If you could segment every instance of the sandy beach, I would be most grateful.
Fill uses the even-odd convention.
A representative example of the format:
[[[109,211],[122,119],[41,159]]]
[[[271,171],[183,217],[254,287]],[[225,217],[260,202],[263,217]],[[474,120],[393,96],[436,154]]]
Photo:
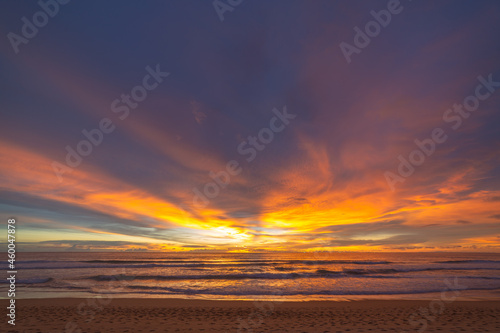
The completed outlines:
[[[500,332],[500,301],[457,301],[446,304],[442,307],[438,302],[378,300],[374,301],[343,301],[339,302],[325,301],[295,302],[215,301],[168,299],[41,299],[25,300],[21,299],[16,302],[16,326],[7,325],[7,319],[3,320],[0,326],[2,332],[73,332],[103,333],[114,332],[323,332],[419,332]],[[4,310],[8,300],[0,300]]]

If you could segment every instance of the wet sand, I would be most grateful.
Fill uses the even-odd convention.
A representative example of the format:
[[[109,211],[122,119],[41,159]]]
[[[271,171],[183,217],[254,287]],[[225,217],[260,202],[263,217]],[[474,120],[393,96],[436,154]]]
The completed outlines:
[[[31,300],[16,300],[16,326],[7,325],[6,307],[9,300],[0,300],[4,315],[0,327],[0,332],[59,332],[63,333],[154,332],[329,332],[457,332],[500,332],[500,301],[458,301],[447,303],[424,301],[409,301],[379,300],[333,302],[329,301],[293,302],[213,301],[173,299],[35,299]]]

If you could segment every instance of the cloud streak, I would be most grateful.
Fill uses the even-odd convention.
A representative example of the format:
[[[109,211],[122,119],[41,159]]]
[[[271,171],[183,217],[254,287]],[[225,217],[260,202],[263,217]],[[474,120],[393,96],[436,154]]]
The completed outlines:
[[[477,76],[490,74],[500,82],[498,29],[500,5],[493,1],[463,4],[411,4],[348,66],[338,44],[352,37],[352,27],[364,22],[370,6],[322,2],[278,1],[271,4],[249,4],[229,15],[222,26],[210,6],[190,6],[185,3],[145,4],[133,9],[116,2],[103,5],[102,13],[85,4],[68,6],[19,56],[10,52],[7,44],[1,45],[2,87],[0,135],[0,217],[16,216],[29,239],[23,246],[35,250],[181,250],[204,249],[237,251],[268,250],[286,251],[341,250],[355,251],[376,250],[472,250],[499,251],[500,137],[498,132],[500,93],[493,93],[418,169],[392,192],[382,174],[398,167],[398,155],[415,150],[414,140],[428,137],[434,127],[443,126],[442,113],[474,91]],[[230,183],[204,207],[194,206],[192,189],[212,180],[209,173],[224,170],[229,161],[241,159],[237,146],[269,124],[273,108],[284,105],[297,117],[231,179]],[[51,162],[64,160],[66,145],[74,146],[82,138],[81,130],[94,128],[103,117],[110,118],[117,127],[76,169],[65,174],[61,184],[55,175]],[[110,109],[113,100],[142,80],[145,65],[159,63],[172,74],[122,121]],[[29,12],[28,4],[15,4],[12,11]],[[0,32],[9,31],[10,19],[0,24]],[[126,24],[131,17],[149,17],[131,24]],[[113,10],[114,18],[103,14]]]

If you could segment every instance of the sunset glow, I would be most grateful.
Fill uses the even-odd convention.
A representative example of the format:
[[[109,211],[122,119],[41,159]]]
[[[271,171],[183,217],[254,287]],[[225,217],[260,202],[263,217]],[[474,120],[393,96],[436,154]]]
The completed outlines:
[[[113,250],[190,251],[194,250],[251,251],[500,251],[499,114],[500,92],[484,80],[500,81],[498,31],[489,27],[498,25],[499,6],[454,9],[455,4],[410,4],[419,10],[406,9],[393,20],[401,20],[399,28],[388,26],[362,53],[354,54],[348,65],[338,43],[352,40],[352,27],[366,19],[357,14],[371,11],[344,7],[340,14],[322,15],[318,3],[303,1],[288,8],[289,15],[277,24],[271,16],[261,18],[268,32],[264,35],[255,24],[242,28],[246,32],[235,40],[228,30],[200,14],[197,28],[167,10],[164,18],[148,3],[143,8],[152,20],[138,27],[143,37],[167,19],[183,27],[181,39],[169,28],[154,37],[156,47],[137,39],[133,47],[115,38],[107,38],[114,26],[95,32],[79,19],[79,5],[67,6],[66,28],[50,33],[50,26],[15,55],[6,40],[2,47],[2,66],[6,75],[2,87],[0,138],[0,210],[3,220],[15,215],[20,227],[18,242],[24,251]],[[82,131],[114,126],[112,131],[92,138],[99,141],[75,168],[67,165],[68,152],[89,149],[78,142],[89,139]],[[479,91],[484,97],[475,111],[451,120],[447,110]],[[448,137],[428,154],[414,142],[432,138],[435,127]],[[403,159],[425,158],[407,178],[397,174]],[[137,94],[142,89],[148,96],[135,106],[113,103],[124,94]],[[452,27],[439,35],[423,22],[430,21]],[[460,19],[442,23],[441,15],[452,9]],[[282,28],[300,14],[301,20],[291,32]],[[401,178],[391,185],[386,172]],[[88,40],[94,40],[93,52],[86,52]],[[170,74],[156,77],[150,71]],[[154,84],[154,89],[134,88]],[[97,51],[107,49],[106,57]],[[406,31],[405,26],[420,26]],[[411,151],[422,149],[421,156]]]

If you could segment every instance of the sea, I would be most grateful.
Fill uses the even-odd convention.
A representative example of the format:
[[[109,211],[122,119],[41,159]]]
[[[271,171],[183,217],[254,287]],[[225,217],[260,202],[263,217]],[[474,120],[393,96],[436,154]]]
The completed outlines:
[[[500,253],[382,253],[323,252],[315,253],[213,253],[197,252],[163,253],[139,252],[111,252],[17,253],[16,264],[16,298],[116,297],[125,298],[172,298],[226,300],[271,300],[294,301],[317,300],[392,299],[433,299],[447,292],[454,297],[471,300],[500,300]],[[10,285],[5,278],[0,284],[0,298],[6,298]],[[0,267],[7,272],[7,258]]]

